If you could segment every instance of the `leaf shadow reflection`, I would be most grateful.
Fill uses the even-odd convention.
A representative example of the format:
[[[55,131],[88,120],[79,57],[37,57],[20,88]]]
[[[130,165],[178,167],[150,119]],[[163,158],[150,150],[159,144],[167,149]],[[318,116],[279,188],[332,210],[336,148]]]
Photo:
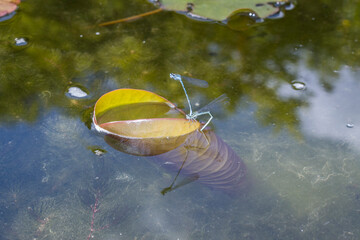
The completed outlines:
[[[176,173],[172,183],[167,187],[160,191],[163,195],[185,185],[196,181],[211,188],[230,193],[239,192],[247,185],[246,176],[246,166],[240,157],[219,137],[213,131],[207,130],[202,131],[196,131],[189,135],[183,144],[165,153],[153,156],[147,156],[148,159],[159,164],[165,168]],[[105,136],[105,141],[113,148],[122,152],[129,153],[124,151],[126,148],[122,147],[118,139],[109,134]],[[139,152],[147,152],[142,149],[145,145],[138,145]],[[180,175],[186,177],[178,182],[176,181]],[[133,148],[131,154],[134,155]]]

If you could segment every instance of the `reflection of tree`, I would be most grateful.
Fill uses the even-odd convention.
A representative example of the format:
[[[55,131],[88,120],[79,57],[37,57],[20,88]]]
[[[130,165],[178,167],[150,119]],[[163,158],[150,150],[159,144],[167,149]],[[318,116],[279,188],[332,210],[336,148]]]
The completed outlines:
[[[210,83],[210,88],[205,90],[189,89],[192,94],[198,91],[212,99],[226,92],[232,101],[232,108],[239,104],[244,104],[240,100],[248,99],[257,105],[257,116],[264,125],[274,124],[295,132],[298,124],[296,109],[307,105],[306,101],[293,98],[282,99],[278,92],[281,86],[290,84],[298,74],[297,69],[290,69],[288,64],[296,65],[301,57],[303,48],[309,52],[308,66],[318,72],[322,85],[330,91],[336,78],[336,72],[343,64],[352,65],[359,61],[359,41],[356,41],[360,27],[358,14],[352,4],[338,1],[302,2],[292,11],[286,12],[286,18],[278,20],[268,20],[247,30],[236,32],[222,25],[195,21],[171,12],[164,12],[133,22],[116,25],[104,28],[90,28],[93,24],[138,14],[153,9],[152,5],[139,0],[130,2],[116,2],[100,1],[49,3],[44,5],[25,2],[19,7],[23,10],[8,23],[0,25],[3,33],[0,37],[0,62],[0,111],[2,121],[21,119],[28,121],[34,121],[43,108],[78,106],[82,109],[95,101],[104,87],[102,79],[88,80],[98,71],[107,72],[106,77],[113,79],[122,87],[142,88],[152,90],[178,103],[183,102],[184,97],[179,85],[168,78],[170,72],[182,73],[206,80]],[[96,92],[88,100],[79,103],[65,98],[64,91],[73,81],[88,87],[90,92]],[[12,39],[21,36],[29,36],[31,46],[18,51],[12,44]],[[80,114],[78,109],[71,114]]]

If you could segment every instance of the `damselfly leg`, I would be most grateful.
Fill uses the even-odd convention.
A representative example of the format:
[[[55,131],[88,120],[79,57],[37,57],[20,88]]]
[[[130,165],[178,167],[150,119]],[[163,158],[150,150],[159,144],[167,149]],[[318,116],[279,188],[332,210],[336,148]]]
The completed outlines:
[[[205,111],[207,112],[199,112],[201,113],[196,112],[193,114],[193,118],[191,119],[196,119],[197,117],[202,115],[206,115],[206,114],[210,116],[210,117],[206,123],[201,129],[202,132],[204,128],[205,129],[208,124],[210,123],[213,118],[212,113],[211,115],[210,111]]]

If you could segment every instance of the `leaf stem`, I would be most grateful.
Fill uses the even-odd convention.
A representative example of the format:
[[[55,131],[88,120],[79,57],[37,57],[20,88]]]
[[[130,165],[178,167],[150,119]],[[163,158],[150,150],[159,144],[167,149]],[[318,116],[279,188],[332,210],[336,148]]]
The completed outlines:
[[[133,16],[116,20],[112,21],[104,22],[105,23],[101,23],[97,26],[105,26],[112,25],[118,23],[125,22],[138,19],[149,15],[155,14],[162,11],[164,9],[160,8],[152,11],[151,11],[140,14]]]

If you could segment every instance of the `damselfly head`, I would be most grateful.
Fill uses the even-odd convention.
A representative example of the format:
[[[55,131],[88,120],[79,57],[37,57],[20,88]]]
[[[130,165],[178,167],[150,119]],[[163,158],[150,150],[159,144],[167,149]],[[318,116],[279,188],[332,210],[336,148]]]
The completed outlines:
[[[181,81],[181,75],[180,74],[170,73],[170,78],[171,78],[177,81]]]

